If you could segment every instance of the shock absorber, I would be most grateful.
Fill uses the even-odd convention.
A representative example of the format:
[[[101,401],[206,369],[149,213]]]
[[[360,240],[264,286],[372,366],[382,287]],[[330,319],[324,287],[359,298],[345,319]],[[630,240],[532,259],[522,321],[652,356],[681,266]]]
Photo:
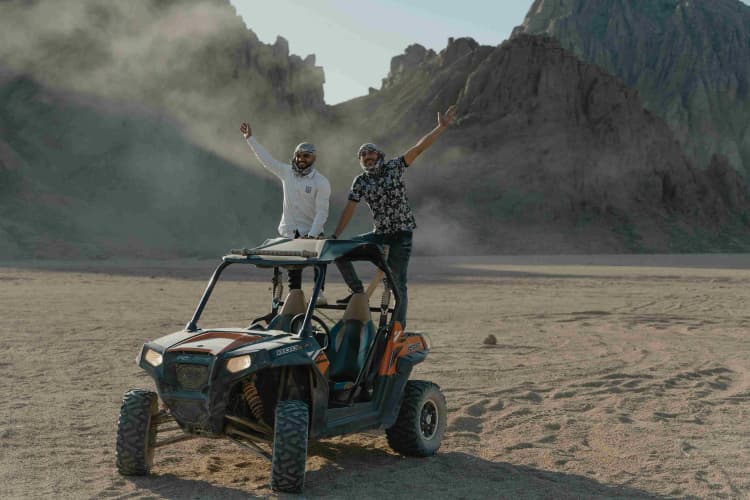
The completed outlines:
[[[272,312],[275,316],[278,312],[278,309],[281,302],[281,297],[283,293],[283,284],[281,281],[279,267],[274,267],[274,273],[272,281]]]
[[[256,420],[260,422],[264,422],[264,406],[255,384],[255,378],[254,376],[243,383],[243,394],[247,403],[251,413]]]

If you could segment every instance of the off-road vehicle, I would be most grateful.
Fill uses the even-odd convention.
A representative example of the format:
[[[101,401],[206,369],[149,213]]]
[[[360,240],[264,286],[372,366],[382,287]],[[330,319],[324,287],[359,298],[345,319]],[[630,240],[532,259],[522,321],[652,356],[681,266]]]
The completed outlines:
[[[232,250],[215,270],[192,318],[183,330],[143,344],[136,363],[153,377],[157,392],[137,388],[124,394],[119,418],[116,445],[116,464],[121,475],[148,475],[156,448],[194,437],[227,438],[272,461],[271,486],[276,491],[300,492],[304,483],[308,441],[373,429],[385,429],[389,445],[397,452],[409,456],[430,456],[438,450],[446,428],[446,403],[438,386],[428,381],[408,381],[413,366],[425,359],[431,347],[427,334],[405,332],[392,313],[401,300],[381,247],[367,242],[341,240],[279,239],[251,249]],[[219,278],[228,266],[254,266],[273,271],[271,311],[244,328],[202,328],[197,325]],[[368,261],[383,274],[383,294],[379,308],[370,306],[368,293],[354,294],[346,305],[315,305],[329,265],[338,261]],[[314,267],[319,270],[308,302],[302,290],[292,290],[282,302],[281,270]],[[371,313],[380,313],[377,325],[373,322]],[[330,316],[343,313],[334,323]]]

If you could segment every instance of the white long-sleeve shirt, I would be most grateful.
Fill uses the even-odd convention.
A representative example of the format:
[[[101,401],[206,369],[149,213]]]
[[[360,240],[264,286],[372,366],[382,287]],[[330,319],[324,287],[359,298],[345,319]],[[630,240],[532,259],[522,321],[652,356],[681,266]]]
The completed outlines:
[[[288,238],[294,238],[295,229],[301,235],[316,237],[324,231],[324,225],[328,217],[331,188],[328,179],[314,168],[305,176],[298,176],[294,172],[291,164],[281,162],[274,159],[268,151],[258,143],[255,137],[251,136],[246,140],[251,149],[265,168],[281,179],[283,188],[283,209],[278,231],[281,236]]]

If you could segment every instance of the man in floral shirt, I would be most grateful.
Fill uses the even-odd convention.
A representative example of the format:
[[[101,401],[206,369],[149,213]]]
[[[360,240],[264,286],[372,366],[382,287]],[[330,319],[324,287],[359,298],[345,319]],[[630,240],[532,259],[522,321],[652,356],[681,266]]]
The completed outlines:
[[[394,286],[398,288],[402,299],[398,309],[394,313],[394,318],[405,328],[407,305],[407,273],[412,244],[412,233],[416,226],[415,219],[409,206],[403,176],[405,171],[423,151],[430,147],[452,122],[456,112],[455,106],[450,106],[444,114],[438,112],[436,127],[423,137],[402,156],[384,162],[384,153],[375,144],[367,143],[359,147],[358,158],[364,172],[354,179],[346,205],[333,236],[335,238],[343,232],[353,216],[358,203],[363,199],[367,202],[374,218],[374,231],[352,239],[367,241],[389,246],[388,264],[394,275]],[[351,263],[339,264],[340,271],[353,293],[361,293],[364,289]]]

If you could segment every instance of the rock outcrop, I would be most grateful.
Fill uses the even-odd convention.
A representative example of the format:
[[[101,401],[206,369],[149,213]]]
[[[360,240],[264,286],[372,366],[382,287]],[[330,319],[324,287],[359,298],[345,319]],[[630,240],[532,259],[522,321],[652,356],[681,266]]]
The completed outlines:
[[[714,153],[726,156],[731,165],[745,175],[750,173],[750,7],[736,0],[535,0],[523,24],[515,32],[551,35],[584,60],[598,65],[621,78],[626,84],[639,90],[647,107],[667,121],[686,152],[698,165],[707,166]]]
[[[252,244],[275,231],[282,189],[276,180],[250,173],[195,145],[184,133],[177,122],[154,111],[134,110],[128,105],[94,101],[88,96],[52,91],[25,77],[16,77],[0,86],[0,258],[63,258],[154,257],[216,256],[238,245]]]
[[[235,133],[239,119],[250,116],[256,124],[270,123],[261,129],[270,146],[286,142],[302,131],[309,130],[311,121],[325,115],[327,109],[323,96],[324,71],[316,65],[314,55],[304,58],[289,54],[288,42],[280,37],[272,45],[261,43],[227,0],[149,0],[134,2],[112,2],[105,0],[61,0],[56,2],[5,1],[0,22],[0,61],[11,70],[35,79],[42,85],[90,96],[133,103],[140,108],[158,109],[178,119],[200,145],[232,160],[239,158],[234,148],[236,133],[229,139],[223,123]]]
[[[391,147],[394,154],[404,150],[434,124],[434,113],[457,101],[461,116],[457,125],[408,173],[412,200],[429,224],[421,230],[439,235],[459,234],[455,252],[472,240],[479,251],[528,252],[709,251],[722,249],[720,228],[731,227],[749,243],[741,214],[749,209],[746,184],[741,177],[727,170],[726,161],[716,157],[707,171],[698,168],[686,157],[665,121],[644,108],[639,93],[597,66],[585,63],[551,38],[521,34],[497,47],[486,47],[464,40],[450,40],[446,49],[404,72],[376,94],[340,105],[336,110],[349,117],[348,128],[361,124],[363,133]]]
[[[382,88],[386,88],[395,84],[404,75],[408,74],[416,68],[423,64],[427,60],[434,58],[435,54],[434,50],[429,50],[419,44],[413,44],[406,48],[404,54],[393,57],[391,61],[389,74],[382,82]]]
[[[252,158],[237,129],[241,119],[249,118],[257,136],[281,160],[303,139],[318,145],[318,165],[334,186],[328,229],[332,229],[352,178],[361,172],[354,155],[360,143],[372,140],[398,156],[435,125],[435,113],[457,102],[459,120],[407,173],[410,194],[419,226],[417,251],[454,254],[661,251],[742,251],[750,249],[748,184],[731,166],[732,155],[714,154],[698,165],[688,158],[665,121],[644,109],[641,94],[601,68],[585,62],[550,37],[521,34],[497,47],[482,46],[470,38],[451,38],[439,53],[414,44],[394,59],[380,89],[334,107],[323,102],[323,73],[312,56],[292,56],[283,37],[264,45],[244,25],[227,0],[148,0],[133,3],[98,0],[31,2],[2,0],[0,59],[0,256],[72,257],[214,255],[231,246],[251,244],[275,233],[281,207],[280,186]],[[367,227],[366,210],[360,209],[360,229]],[[567,0],[548,4],[565,8]]]
[[[290,56],[288,44],[282,37],[270,45],[260,42],[226,0],[149,0],[134,2],[111,2],[104,0],[63,0],[56,2],[1,1],[0,26],[0,257],[21,256],[73,257],[215,255],[236,244],[251,243],[275,234],[281,202],[281,188],[255,161],[238,132],[240,120],[249,119],[265,144],[280,158],[286,158],[294,144],[329,112],[323,98],[324,73],[313,57]]]

